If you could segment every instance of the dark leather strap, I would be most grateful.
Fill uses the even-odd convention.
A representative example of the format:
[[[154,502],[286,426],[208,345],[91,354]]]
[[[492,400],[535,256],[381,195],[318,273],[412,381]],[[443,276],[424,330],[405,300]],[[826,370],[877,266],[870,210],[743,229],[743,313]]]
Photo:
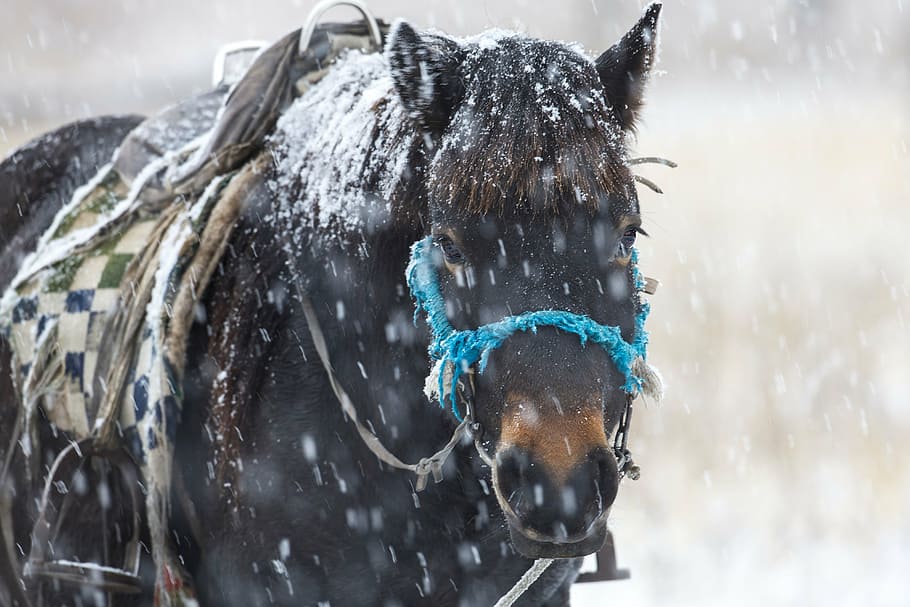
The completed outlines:
[[[596,571],[583,573],[576,579],[576,583],[584,583],[622,580],[631,578],[628,569],[617,569],[614,540],[612,532],[608,531],[606,540],[602,548],[596,553],[597,563],[597,567]]]

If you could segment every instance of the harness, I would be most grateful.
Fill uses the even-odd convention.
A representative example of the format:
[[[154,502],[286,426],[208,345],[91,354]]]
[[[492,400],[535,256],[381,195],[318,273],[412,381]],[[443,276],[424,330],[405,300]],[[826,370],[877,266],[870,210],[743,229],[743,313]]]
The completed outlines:
[[[444,409],[446,400],[458,423],[449,441],[439,451],[413,465],[405,463],[387,449],[376,435],[361,422],[351,399],[334,372],[323,332],[311,300],[298,279],[295,284],[317,353],[345,416],[355,427],[364,443],[382,461],[395,468],[415,473],[417,491],[425,490],[430,474],[437,483],[442,480],[442,468],[447,458],[464,437],[471,438],[482,460],[492,468],[494,462],[482,444],[483,427],[474,417],[474,373],[483,373],[492,352],[518,331],[530,331],[536,334],[539,326],[550,326],[578,336],[583,347],[589,341],[602,346],[625,378],[626,403],[615,435],[613,448],[620,474],[637,480],[641,470],[634,464],[628,445],[633,400],[638,393],[646,393],[659,400],[662,395],[661,380],[655,369],[645,362],[648,337],[644,327],[651,305],[641,299],[641,293],[654,292],[654,281],[648,281],[638,272],[638,250],[632,249],[630,263],[638,310],[635,319],[635,337],[631,343],[624,341],[619,327],[598,324],[589,317],[564,311],[548,310],[519,314],[470,330],[456,331],[449,322],[432,259],[432,237],[427,237],[412,244],[411,259],[405,273],[416,307],[414,317],[415,325],[421,310],[425,311],[434,338],[429,348],[430,358],[436,361],[426,382],[425,393],[430,401],[437,400]]]
[[[453,415],[460,421],[462,417],[455,398],[458,379],[465,370],[476,367],[478,373],[483,373],[492,352],[499,347],[512,335],[519,331],[537,333],[537,327],[552,326],[564,332],[577,334],[583,347],[589,341],[602,346],[624,378],[623,390],[629,395],[644,390],[654,391],[659,389],[645,362],[648,338],[644,327],[650,308],[648,302],[641,300],[640,295],[646,285],[638,270],[638,252],[633,248],[631,255],[632,283],[637,306],[633,342],[625,342],[619,327],[599,324],[587,316],[556,310],[533,311],[507,317],[472,330],[455,330],[447,319],[444,299],[440,290],[432,257],[433,249],[432,237],[428,237],[412,245],[411,261],[406,271],[407,283],[416,302],[415,321],[420,310],[426,312],[428,323],[435,338],[429,348],[430,357],[437,362],[433,374],[439,383],[434,392],[441,397],[448,394]],[[440,398],[441,407],[445,398]]]

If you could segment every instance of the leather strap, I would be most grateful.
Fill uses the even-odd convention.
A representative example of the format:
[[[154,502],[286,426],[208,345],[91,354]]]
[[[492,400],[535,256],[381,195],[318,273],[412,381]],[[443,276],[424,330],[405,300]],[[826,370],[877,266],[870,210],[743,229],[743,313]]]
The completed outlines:
[[[331,386],[347,419],[352,423],[366,446],[383,462],[395,468],[412,472],[417,476],[416,491],[422,491],[428,483],[428,477],[431,473],[436,483],[440,482],[443,478],[442,468],[447,458],[468,432],[469,418],[467,417],[457,426],[447,444],[431,456],[422,459],[415,464],[405,463],[385,447],[377,436],[373,433],[361,422],[351,399],[338,380],[331,363],[325,339],[317,316],[309,298],[298,285],[298,291],[303,309],[315,348],[325,370]]]

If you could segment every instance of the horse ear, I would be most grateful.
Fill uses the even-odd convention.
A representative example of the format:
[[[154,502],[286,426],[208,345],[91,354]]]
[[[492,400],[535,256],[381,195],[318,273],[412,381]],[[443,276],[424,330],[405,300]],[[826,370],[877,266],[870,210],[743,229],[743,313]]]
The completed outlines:
[[[418,33],[406,21],[397,21],[389,33],[385,51],[395,89],[402,103],[412,117],[431,132],[440,133],[445,129],[464,95],[464,88],[458,71],[464,57],[464,50],[452,40],[439,36]]]
[[[649,5],[636,25],[619,41],[597,58],[596,67],[606,92],[607,99],[614,109],[624,130],[634,130],[636,117],[643,103],[644,87],[656,57],[658,45],[658,19],[662,6],[658,1]]]

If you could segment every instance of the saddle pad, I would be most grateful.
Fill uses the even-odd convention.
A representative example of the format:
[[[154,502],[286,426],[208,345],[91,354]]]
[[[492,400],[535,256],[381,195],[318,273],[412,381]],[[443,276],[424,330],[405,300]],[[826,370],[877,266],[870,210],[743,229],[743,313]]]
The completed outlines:
[[[17,367],[14,371],[15,384],[23,401],[41,398],[49,421],[78,440],[90,436],[97,410],[93,378],[106,322],[117,305],[123,276],[129,263],[143,250],[158,219],[155,215],[137,215],[122,221],[104,238],[98,238],[87,249],[56,262],[29,278],[16,288],[16,298],[4,330],[15,353]],[[125,195],[126,187],[115,171],[108,169],[102,181],[89,191],[78,205],[62,217],[49,243],[95,225],[100,221],[103,213],[112,209],[115,203]],[[135,426],[134,407],[122,407],[120,421],[122,429]]]

